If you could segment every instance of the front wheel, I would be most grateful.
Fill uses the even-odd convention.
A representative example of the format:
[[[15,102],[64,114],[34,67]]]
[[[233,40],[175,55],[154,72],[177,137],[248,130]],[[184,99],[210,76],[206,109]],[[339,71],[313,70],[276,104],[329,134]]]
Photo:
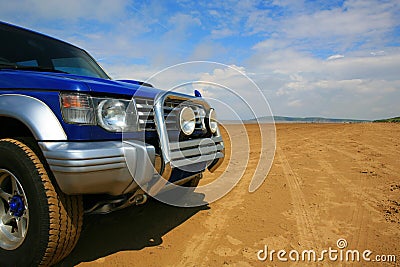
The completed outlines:
[[[19,141],[12,139],[0,139],[0,266],[49,266],[53,265],[68,255],[77,243],[82,226],[83,211],[82,198],[78,196],[69,196],[64,194],[56,187],[52,183],[41,161],[31,148]]]

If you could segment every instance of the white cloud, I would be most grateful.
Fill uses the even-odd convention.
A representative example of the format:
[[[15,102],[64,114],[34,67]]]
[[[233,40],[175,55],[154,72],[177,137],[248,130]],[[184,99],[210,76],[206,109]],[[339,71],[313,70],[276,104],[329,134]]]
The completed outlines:
[[[336,54],[338,55],[333,55],[328,57],[327,60],[334,60],[344,58],[344,55]]]
[[[269,51],[271,52],[277,50],[281,50],[288,47],[290,44],[287,40],[276,38],[277,39],[273,38],[269,39],[259,42],[252,47],[252,49],[256,50]]]
[[[215,10],[209,10],[209,14],[213,16],[219,17],[220,15],[221,14],[217,11]]]
[[[227,28],[223,28],[225,29],[216,29],[211,31],[211,38],[217,39],[219,38],[223,38],[234,35],[235,33],[236,32],[232,30]]]
[[[381,50],[382,51],[374,51],[370,53],[371,55],[376,56],[380,56],[385,55],[385,51]]]

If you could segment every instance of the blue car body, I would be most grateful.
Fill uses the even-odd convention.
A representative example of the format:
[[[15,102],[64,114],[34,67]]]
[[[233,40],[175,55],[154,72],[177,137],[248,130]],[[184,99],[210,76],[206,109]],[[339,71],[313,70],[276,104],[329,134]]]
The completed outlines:
[[[5,118],[11,119],[26,126],[32,134],[41,150],[61,189],[68,194],[99,194],[124,195],[137,191],[140,186],[146,185],[151,187],[160,175],[172,183],[201,174],[207,167],[214,171],[221,163],[224,156],[224,148],[221,135],[210,119],[213,109],[201,98],[199,92],[194,96],[184,95],[162,91],[142,82],[131,80],[113,81],[86,51],[65,42],[28,30],[4,23],[0,23],[1,36],[5,39],[0,44],[0,121]],[[118,125],[110,126],[104,125],[104,120],[117,109],[119,105],[124,105],[131,100],[133,111],[124,117],[132,122],[130,130],[119,130]],[[127,166],[125,149],[127,145],[134,151],[133,162],[134,167]],[[186,116],[193,117],[189,134],[183,131],[182,125],[187,125],[181,120]],[[86,109],[88,113],[82,113],[83,107],[80,102],[71,110],[69,101],[82,101],[86,99],[82,105],[89,105]],[[89,121],[74,121],[77,113],[82,114],[79,118]],[[117,116],[106,122],[113,123]],[[124,115],[130,109],[126,106]],[[137,162],[138,158],[142,158],[141,163]],[[184,109],[187,115],[181,115]]]

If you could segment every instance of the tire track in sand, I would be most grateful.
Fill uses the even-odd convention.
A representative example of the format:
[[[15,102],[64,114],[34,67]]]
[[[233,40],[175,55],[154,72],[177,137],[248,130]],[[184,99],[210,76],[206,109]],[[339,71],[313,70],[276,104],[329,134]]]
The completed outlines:
[[[351,243],[354,247],[361,247],[365,245],[364,239],[367,232],[365,229],[366,225],[365,219],[366,219],[365,211],[368,210],[371,212],[374,212],[374,208],[369,202],[371,201],[369,192],[362,191],[353,183],[334,169],[333,165],[324,159],[320,159],[319,162],[321,169],[325,170],[329,177],[338,183],[347,192],[349,197],[352,199],[355,205],[352,209],[352,214],[351,221],[349,226],[359,226],[351,230],[353,236],[352,240],[348,240],[348,237],[346,237],[347,241]]]
[[[335,181],[343,187],[351,198],[355,200],[356,204],[352,212],[351,222],[350,225],[355,225],[360,226],[355,230],[351,230],[354,234],[352,240],[348,240],[356,247],[360,247],[365,244],[363,236],[366,234],[365,227],[365,212],[366,208],[370,212],[374,212],[374,200],[371,200],[371,193],[363,190],[359,190],[359,185],[356,184],[351,180],[335,170],[332,164],[328,160],[323,158],[319,158],[318,162],[322,169],[329,175],[330,179]],[[360,158],[352,153],[340,148],[325,143],[314,138],[309,138],[299,134],[296,135],[303,140],[309,142],[315,145],[319,145],[337,153],[341,154],[346,157],[350,158],[356,161],[356,162],[360,162]]]
[[[280,161],[283,169],[284,175],[288,183],[291,196],[293,203],[293,207],[298,229],[299,238],[299,242],[302,247],[311,249],[312,248],[316,248],[316,244],[317,240],[316,235],[314,232],[315,227],[315,223],[310,215],[307,211],[307,206],[305,198],[300,186],[300,180],[291,167],[288,161],[281,148],[277,146],[277,154]]]

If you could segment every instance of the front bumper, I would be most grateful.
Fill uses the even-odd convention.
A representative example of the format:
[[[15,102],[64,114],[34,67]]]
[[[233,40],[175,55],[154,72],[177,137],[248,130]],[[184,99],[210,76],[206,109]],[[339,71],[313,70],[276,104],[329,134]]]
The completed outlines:
[[[161,165],[156,163],[161,157],[156,155],[154,146],[135,140],[128,141],[81,142],[38,142],[58,185],[63,192],[67,194],[101,194],[120,195],[133,192],[140,187],[153,194],[157,193],[167,184],[167,180],[172,180],[173,170],[177,167],[163,161]],[[223,154],[219,151],[212,160],[203,156],[203,160],[209,160],[208,168],[212,171],[223,161]],[[205,168],[196,172],[204,171]]]
[[[147,183],[152,179],[155,174],[154,168],[155,148],[142,142],[134,141],[106,141],[104,142],[40,142],[39,144],[54,176],[61,190],[67,194],[95,194],[104,193],[114,195],[118,195],[128,193],[128,188],[133,189],[137,187],[135,180],[143,184]],[[125,163],[127,158],[129,164]]]

